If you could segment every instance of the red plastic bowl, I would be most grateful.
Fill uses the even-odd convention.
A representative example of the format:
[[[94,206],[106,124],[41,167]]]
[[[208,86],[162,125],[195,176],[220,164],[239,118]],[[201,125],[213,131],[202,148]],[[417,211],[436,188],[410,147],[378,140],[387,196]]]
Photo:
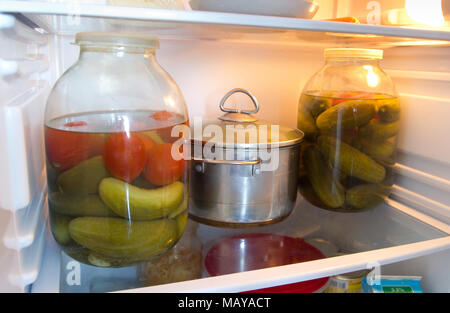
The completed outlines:
[[[207,271],[211,276],[215,276],[247,271],[303,262],[326,258],[318,249],[307,243],[302,239],[272,234],[258,233],[256,234],[246,234],[230,237],[223,240],[214,245],[208,252],[205,258],[205,266]],[[328,278],[322,278],[314,280],[291,284],[261,289],[249,291],[247,292],[292,292],[305,293],[317,291],[327,283]]]

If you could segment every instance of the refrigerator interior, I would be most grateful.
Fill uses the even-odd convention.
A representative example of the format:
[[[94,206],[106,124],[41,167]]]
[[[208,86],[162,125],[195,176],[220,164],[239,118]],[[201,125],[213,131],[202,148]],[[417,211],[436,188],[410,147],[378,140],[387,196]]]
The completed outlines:
[[[1,291],[32,291],[91,292],[121,290],[142,287],[136,276],[136,268],[107,269],[78,264],[60,252],[49,231],[47,221],[45,164],[42,130],[45,102],[51,87],[59,76],[77,60],[78,47],[71,44],[77,31],[112,31],[139,32],[158,35],[162,46],[156,53],[157,59],[176,81],[185,97],[190,117],[215,117],[220,114],[218,104],[223,95],[232,88],[241,87],[250,90],[259,100],[261,108],[256,117],[296,128],[297,104],[302,88],[323,62],[322,50],[327,47],[356,47],[384,49],[385,55],[381,65],[393,79],[401,98],[402,110],[397,176],[393,193],[387,202],[374,210],[362,213],[342,214],[320,210],[309,204],[299,195],[296,207],[290,217],[281,223],[256,229],[232,230],[200,225],[198,233],[206,251],[219,237],[248,232],[269,232],[307,238],[323,238],[332,242],[349,255],[249,272],[206,278],[173,284],[145,288],[138,291],[243,291],[329,276],[377,265],[385,265],[386,273],[424,275],[424,291],[448,291],[448,269],[450,238],[450,146],[446,137],[450,132],[450,88],[449,32],[440,30],[388,28],[376,26],[236,15],[113,7],[105,12],[94,5],[80,5],[80,16],[70,14],[64,3],[41,4],[33,6],[10,1],[15,7],[7,6],[8,1],[0,6],[0,11],[13,12],[17,15],[0,14],[0,68],[1,72],[0,89],[3,96],[0,103],[0,142],[6,151],[0,157],[0,169],[4,174],[0,181],[0,277],[8,277],[0,285]],[[243,97],[234,97],[230,103],[248,101]],[[78,269],[79,281],[72,276]]]

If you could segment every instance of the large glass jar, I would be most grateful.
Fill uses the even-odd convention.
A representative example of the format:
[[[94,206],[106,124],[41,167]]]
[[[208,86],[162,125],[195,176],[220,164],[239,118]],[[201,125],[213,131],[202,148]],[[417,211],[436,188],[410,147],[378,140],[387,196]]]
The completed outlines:
[[[78,261],[95,266],[114,267],[126,266],[157,257],[172,247],[182,235],[185,224],[177,221],[185,215],[187,206],[187,167],[177,146],[182,141],[172,135],[172,127],[189,123],[187,111],[183,97],[175,82],[155,60],[155,51],[158,47],[158,41],[154,37],[106,33],[78,33],[75,42],[81,47],[78,61],[63,74],[55,85],[48,99],[45,115],[45,141],[47,162],[48,196],[51,229],[55,239],[66,253]]]
[[[326,64],[309,80],[303,91],[299,102],[298,115],[298,127],[306,134],[306,140],[302,150],[302,160],[300,166],[300,189],[304,197],[316,206],[330,210],[346,212],[353,212],[369,209],[382,202],[389,193],[393,183],[392,168],[395,162],[396,143],[399,126],[400,105],[394,85],[391,79],[380,67],[379,63],[382,58],[383,50],[363,49],[341,49],[325,49]]]

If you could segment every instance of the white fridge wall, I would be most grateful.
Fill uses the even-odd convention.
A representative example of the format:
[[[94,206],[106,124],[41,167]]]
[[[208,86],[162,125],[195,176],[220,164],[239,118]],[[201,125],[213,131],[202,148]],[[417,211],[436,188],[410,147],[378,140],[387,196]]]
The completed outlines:
[[[156,57],[162,66],[176,81],[184,95],[191,119],[197,116],[216,117],[220,116],[219,103],[224,94],[233,88],[240,87],[250,90],[260,102],[260,111],[255,115],[259,118],[281,123],[291,127],[296,127],[297,121],[297,104],[302,89],[306,82],[321,65],[323,61],[321,51],[304,47],[293,47],[278,45],[244,44],[215,41],[161,41],[161,48],[156,51]],[[60,47],[64,47],[61,64],[64,70],[74,63],[78,55],[78,47],[68,44],[73,41],[73,36],[65,36],[61,41]],[[237,95],[229,100],[230,105],[241,103],[245,105],[252,105],[246,97]]]

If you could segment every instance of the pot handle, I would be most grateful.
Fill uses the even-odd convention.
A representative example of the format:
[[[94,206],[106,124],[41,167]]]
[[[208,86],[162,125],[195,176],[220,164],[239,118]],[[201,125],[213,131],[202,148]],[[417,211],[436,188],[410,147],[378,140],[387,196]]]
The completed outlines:
[[[260,170],[260,169],[256,166],[261,164],[262,162],[260,158],[259,158],[255,160],[244,161],[228,160],[224,160],[202,159],[192,159],[195,161],[199,162],[199,163],[195,165],[194,169],[198,172],[204,173],[205,171],[205,164],[207,163],[214,164],[235,165],[247,165],[252,166],[252,175],[259,174]]]
[[[257,99],[248,91],[244,89],[240,88],[236,88],[231,90],[221,99],[219,107],[223,112],[234,113],[241,113],[248,114],[257,113],[259,110],[259,105]],[[252,110],[240,110],[225,108],[225,103],[228,98],[235,93],[243,93],[250,97],[250,98],[253,103],[255,108]]]

